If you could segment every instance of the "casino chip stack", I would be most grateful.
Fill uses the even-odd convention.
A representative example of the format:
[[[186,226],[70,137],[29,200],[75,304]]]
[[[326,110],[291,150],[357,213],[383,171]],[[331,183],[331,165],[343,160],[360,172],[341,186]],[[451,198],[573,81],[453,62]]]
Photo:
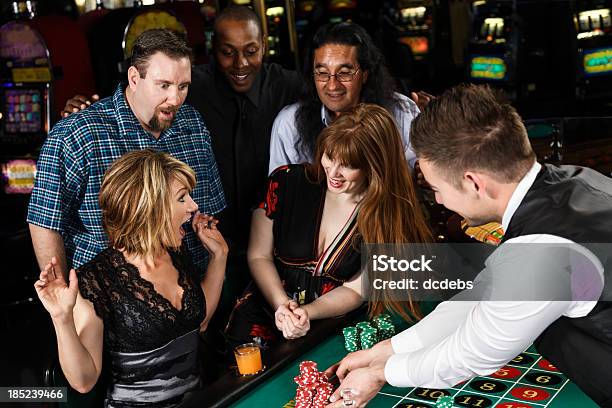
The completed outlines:
[[[368,325],[363,327],[363,328],[360,332],[360,340],[362,351],[373,347],[378,341],[378,330],[374,327]]]
[[[391,320],[390,315],[386,314],[381,314],[374,317],[373,320],[374,325],[378,328],[379,341],[385,340],[394,336],[395,334],[395,328]]]
[[[453,406],[454,398],[450,396],[441,396],[436,400],[435,407],[438,408],[453,408]]]
[[[357,323],[355,327],[350,326],[343,328],[344,341],[345,349],[349,352],[353,352],[362,349],[364,350],[372,347],[378,342],[389,338],[395,335],[395,328],[392,322],[390,315],[386,314],[381,314],[376,316],[372,319],[372,323],[365,321]]]
[[[333,394],[333,386],[329,381],[325,373],[318,371],[316,362],[312,361],[304,361],[300,363],[300,375],[295,377],[294,380],[298,385],[295,398],[295,408],[323,408],[327,405],[329,397]]]
[[[328,401],[331,396],[333,392],[333,385],[329,382],[328,382],[326,376],[325,378],[326,382],[320,382],[316,390],[316,395],[313,400],[312,404],[312,408],[323,408],[327,405],[329,401]]]
[[[360,349],[358,331],[359,330],[355,327],[350,326],[343,329],[344,341],[345,349],[349,352],[354,352]]]

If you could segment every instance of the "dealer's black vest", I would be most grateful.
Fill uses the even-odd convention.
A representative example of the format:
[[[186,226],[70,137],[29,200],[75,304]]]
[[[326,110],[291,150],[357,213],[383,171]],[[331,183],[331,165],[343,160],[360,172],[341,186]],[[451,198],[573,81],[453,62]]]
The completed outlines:
[[[503,240],[531,234],[552,234],[579,243],[612,243],[612,180],[590,169],[580,167],[543,165],[542,169],[512,218]],[[612,302],[600,301],[587,316],[580,318],[560,318],[547,328],[535,342],[538,351],[555,365],[603,407],[612,407]],[[609,277],[612,270],[612,253],[597,253]],[[611,299],[612,279],[606,279],[603,298]]]

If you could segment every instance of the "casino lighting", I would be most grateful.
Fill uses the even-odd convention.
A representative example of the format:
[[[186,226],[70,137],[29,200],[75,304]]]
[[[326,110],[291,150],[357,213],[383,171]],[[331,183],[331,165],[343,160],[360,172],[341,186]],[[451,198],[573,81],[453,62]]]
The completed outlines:
[[[600,36],[604,35],[604,32],[600,30],[596,30],[592,31],[580,33],[577,34],[577,39],[585,39]]]
[[[503,18],[495,17],[485,18],[484,24],[489,25],[490,28],[491,26],[490,32],[495,31],[499,26],[500,31],[502,30],[504,26],[504,22]]]
[[[610,9],[597,9],[595,10],[591,10],[585,11],[578,13],[578,18],[580,27],[580,31],[594,31],[594,29],[600,29],[605,28],[611,26]]]
[[[303,11],[305,12],[309,12],[313,11],[316,5],[317,4],[313,1],[304,1],[301,5]]]
[[[426,11],[426,7],[418,7],[406,8],[402,9],[401,12],[403,18],[422,18],[424,15]]]
[[[481,34],[490,42],[497,38],[503,38],[502,34],[504,27],[504,19],[497,17],[490,17],[485,19],[483,25],[482,24]]]
[[[282,7],[271,7],[266,10],[266,14],[269,18],[270,17],[280,16],[284,14],[284,8]]]

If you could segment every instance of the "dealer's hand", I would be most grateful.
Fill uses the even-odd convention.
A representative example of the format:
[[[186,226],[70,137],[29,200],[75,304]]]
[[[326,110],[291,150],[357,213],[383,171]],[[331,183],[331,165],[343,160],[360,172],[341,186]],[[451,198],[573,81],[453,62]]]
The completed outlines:
[[[386,361],[393,353],[393,350],[390,339],[388,339],[378,343],[370,349],[357,351],[349,354],[337,364],[327,369],[326,372],[331,377],[334,373],[341,381],[346,377],[348,373],[357,369],[370,366],[375,360],[382,360]]]
[[[330,404],[325,408],[334,408],[347,407],[356,408],[365,407],[370,400],[375,397],[378,391],[382,388],[385,383],[384,369],[385,363],[377,359],[375,364],[351,371],[340,384],[330,398]]]

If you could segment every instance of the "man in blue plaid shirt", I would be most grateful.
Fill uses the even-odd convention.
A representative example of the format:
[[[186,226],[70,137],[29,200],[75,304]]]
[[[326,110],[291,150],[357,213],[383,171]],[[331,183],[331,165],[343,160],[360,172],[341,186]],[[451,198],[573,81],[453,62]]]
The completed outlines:
[[[41,269],[55,256],[61,269],[65,274],[70,266],[76,268],[90,260],[107,246],[98,199],[99,190],[104,173],[111,163],[125,153],[137,149],[151,148],[169,153],[190,165],[197,174],[197,185],[191,195],[202,213],[217,214],[226,206],[208,131],[199,113],[188,105],[183,105],[191,79],[191,50],[181,38],[166,30],[151,30],[142,34],[134,45],[131,66],[128,71],[128,85],[125,89],[120,85],[114,94],[89,108],[63,119],[51,131],[43,147],[39,158],[35,187],[31,197],[27,218],[37,259]],[[203,271],[207,258],[206,252],[188,225],[185,241],[196,265]]]

